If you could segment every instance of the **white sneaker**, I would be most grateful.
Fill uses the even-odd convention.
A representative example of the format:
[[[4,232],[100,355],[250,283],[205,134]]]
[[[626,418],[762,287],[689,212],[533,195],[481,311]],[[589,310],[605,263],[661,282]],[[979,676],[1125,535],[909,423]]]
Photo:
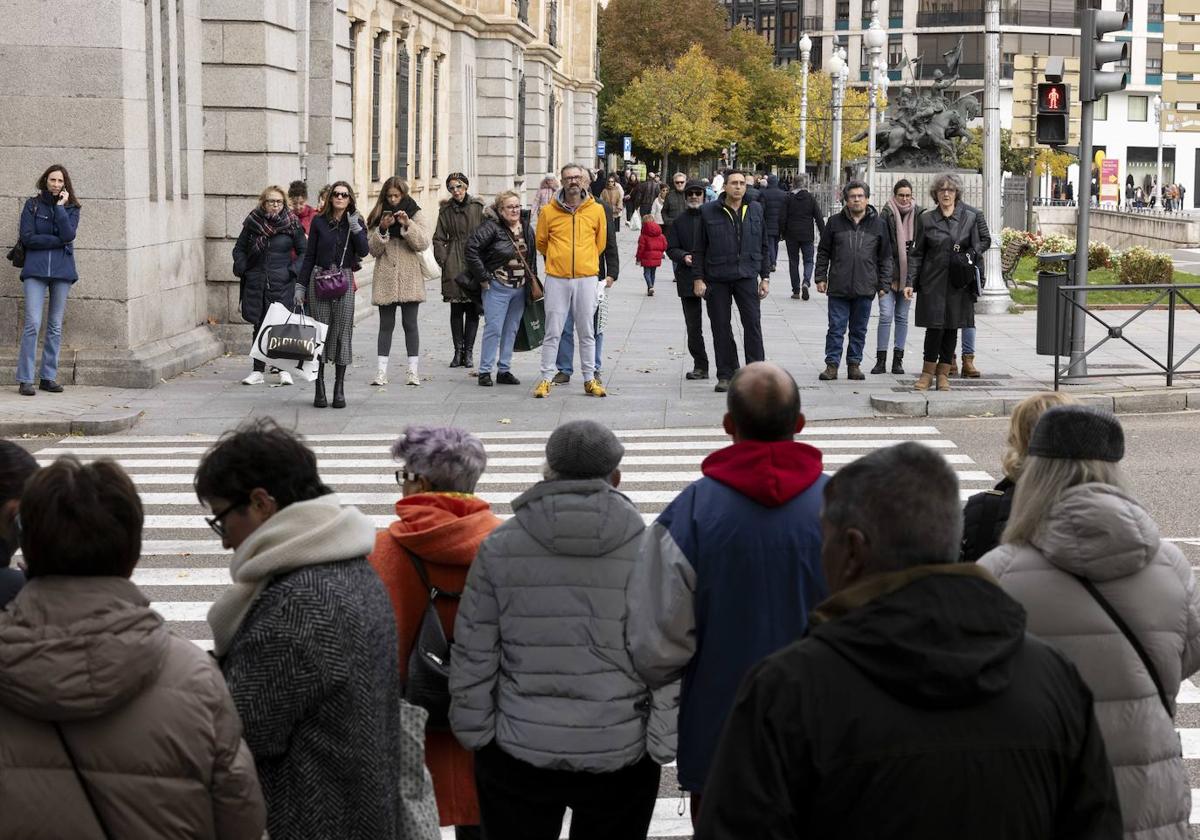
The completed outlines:
[[[281,370],[278,373],[278,386],[288,386],[293,385],[293,380],[290,374],[287,371]]]
[[[369,384],[373,386],[383,386],[388,384],[387,371],[383,367],[377,371],[377,373],[375,377]]]
[[[410,369],[407,373],[406,380],[407,385],[419,386],[421,383],[417,372]]]
[[[258,371],[254,371],[241,381],[243,385],[262,385],[265,381],[263,372]]]

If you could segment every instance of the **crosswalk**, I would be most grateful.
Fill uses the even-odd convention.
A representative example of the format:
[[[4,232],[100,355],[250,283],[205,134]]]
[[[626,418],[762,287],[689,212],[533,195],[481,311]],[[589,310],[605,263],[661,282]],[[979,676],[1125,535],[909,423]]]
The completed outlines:
[[[198,503],[191,482],[201,456],[216,438],[202,435],[67,437],[35,453],[44,466],[60,455],[73,454],[86,462],[104,457],[117,461],[137,484],[145,509],[143,556],[133,578],[174,631],[207,649],[212,645],[206,618],[208,607],[229,582],[227,552],[203,520],[209,512]],[[700,477],[700,463],[711,452],[728,445],[730,439],[715,429],[657,429],[617,432],[625,448],[621,489],[651,522],[688,483]],[[388,454],[394,434],[317,434],[304,437],[317,456],[322,480],[336,491],[343,503],[357,506],[382,529],[395,518],[394,505],[400,494],[393,475],[398,466]],[[868,425],[814,424],[806,428],[799,439],[821,449],[829,473],[873,450],[913,440],[942,452],[959,477],[962,498],[993,486],[997,479],[931,425]],[[548,431],[511,430],[477,433],[487,449],[488,464],[477,491],[503,519],[511,515],[511,501],[539,479]],[[674,767],[666,767],[650,833],[651,838],[688,837],[692,833],[686,800],[677,795]],[[1189,768],[1200,768],[1200,729],[1183,728],[1179,731]],[[1180,710],[1200,711],[1200,690],[1187,681],[1179,695]],[[1192,823],[1200,825],[1200,791],[1195,791]],[[442,838],[453,838],[453,830],[445,830]]]

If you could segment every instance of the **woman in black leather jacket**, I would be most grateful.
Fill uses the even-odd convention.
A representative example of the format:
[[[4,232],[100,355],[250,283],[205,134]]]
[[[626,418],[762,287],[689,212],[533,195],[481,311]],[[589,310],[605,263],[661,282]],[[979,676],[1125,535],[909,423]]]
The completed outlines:
[[[513,190],[499,194],[485,213],[485,221],[471,234],[464,252],[468,269],[481,286],[485,321],[478,377],[479,386],[493,386],[492,367],[497,366],[496,383],[518,385],[519,381],[509,370],[517,331],[524,311],[528,285],[536,274],[535,233],[521,207],[521,196]]]

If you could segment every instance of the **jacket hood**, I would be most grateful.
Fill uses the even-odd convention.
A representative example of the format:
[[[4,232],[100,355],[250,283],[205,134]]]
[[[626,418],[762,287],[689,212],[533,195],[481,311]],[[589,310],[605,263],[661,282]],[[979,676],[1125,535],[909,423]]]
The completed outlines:
[[[702,474],[722,483],[766,507],[780,507],[811,487],[822,474],[822,455],[819,450],[809,445],[791,441],[766,442],[760,441],[742,441],[708,455],[702,463]]]
[[[610,553],[637,536],[645,527],[643,519],[629,499],[603,479],[540,481],[512,502],[515,518],[531,537],[556,555],[587,556]]]
[[[974,704],[1005,691],[1011,682],[1013,658],[1024,643],[1026,616],[1022,606],[1006,594],[984,568],[971,564],[918,565],[899,572],[869,577],[830,598],[813,611],[810,635],[827,644],[889,694],[907,704],[925,708],[952,708]]]
[[[30,580],[5,612],[0,613],[0,703],[26,717],[48,721],[82,720],[98,717],[124,705],[155,679],[163,664],[171,640],[159,615],[149,608],[149,601],[130,580],[114,577],[76,577],[54,576]]]
[[[868,203],[864,214],[863,221],[868,221],[878,216],[879,214],[877,208],[872,204]],[[854,223],[853,219],[850,214],[848,208],[844,208],[841,212],[848,222]]]
[[[1111,485],[1088,483],[1069,488],[1051,509],[1032,543],[1050,562],[1064,571],[1096,581],[1103,581],[1128,576],[1147,566],[1161,549],[1160,530],[1146,511],[1137,501]]]
[[[774,188],[778,187],[779,183],[779,177],[773,174],[767,176],[767,188]]]
[[[662,229],[657,223],[652,220],[643,222],[642,227],[643,230],[648,237],[656,237],[662,235]]]
[[[444,198],[439,201],[439,207],[442,208],[457,204],[463,207],[470,204],[475,204],[486,208],[487,206],[482,199],[476,196],[468,194],[466,198],[461,202],[457,202],[451,197]]]
[[[487,502],[475,496],[443,493],[424,493],[400,499],[395,506],[398,519],[388,527],[387,533],[397,544],[423,558],[436,557],[439,564],[466,567],[473,561],[482,537],[501,522],[492,512]]]
[[[596,201],[589,190],[584,190],[580,204],[573,210],[569,208],[565,205],[565,188],[558,190],[554,197],[554,201],[564,212],[573,213],[583,208],[589,204]]]

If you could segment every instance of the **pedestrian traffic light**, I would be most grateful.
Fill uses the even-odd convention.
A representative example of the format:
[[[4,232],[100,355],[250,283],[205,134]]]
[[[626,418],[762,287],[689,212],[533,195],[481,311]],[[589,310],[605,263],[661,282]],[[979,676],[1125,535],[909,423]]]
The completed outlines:
[[[1066,145],[1069,139],[1070,103],[1070,87],[1064,82],[1043,82],[1038,84],[1037,96],[1036,135],[1037,143],[1041,145],[1054,146]]]
[[[1128,25],[1128,13],[1118,11],[1103,11],[1086,8],[1080,11],[1081,35],[1080,89],[1081,102],[1095,102],[1107,94],[1123,90],[1128,82],[1128,73],[1121,71],[1108,71],[1101,69],[1105,64],[1129,59],[1129,42],[1112,41],[1108,42],[1101,40],[1106,33],[1123,30]]]

